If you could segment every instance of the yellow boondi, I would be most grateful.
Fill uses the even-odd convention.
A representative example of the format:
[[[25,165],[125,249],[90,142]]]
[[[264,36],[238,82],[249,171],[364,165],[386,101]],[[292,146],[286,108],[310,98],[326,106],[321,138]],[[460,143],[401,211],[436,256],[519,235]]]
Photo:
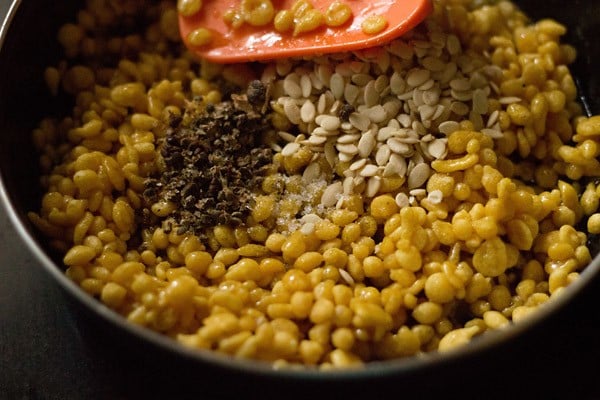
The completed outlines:
[[[32,133],[40,158],[44,195],[38,212],[30,212],[29,218],[63,256],[67,276],[129,321],[165,334],[184,345],[283,365],[287,363],[334,368],[457,348],[477,336],[524,319],[568,286],[591,260],[587,234],[600,234],[599,185],[592,178],[600,175],[600,117],[583,118],[568,65],[575,60],[575,49],[559,42],[566,28],[550,19],[532,23],[508,0],[471,9],[469,0],[437,1],[426,25],[452,28],[431,31],[431,41],[424,41],[421,30],[382,49],[303,60],[283,60],[262,65],[216,65],[196,60],[183,48],[176,27],[177,11],[189,14],[202,7],[202,1],[131,2],[93,1],[79,12],[76,23],[67,23],[57,32],[65,59],[44,72],[51,93],[67,92],[76,102],[68,117],[47,116]],[[145,179],[165,169],[160,150],[172,118],[183,115],[193,98],[204,106],[225,100],[225,87],[242,93],[249,82],[263,75],[274,83],[266,116],[274,129],[265,140],[276,149],[270,173],[256,190],[249,215],[241,226],[207,226],[204,236],[183,232],[165,222],[158,226],[143,222],[149,216],[166,221],[180,205],[167,199],[148,204],[144,201]],[[432,122],[429,127],[419,126],[443,141],[409,150],[423,153],[419,175],[399,176],[403,161],[396,158],[388,172],[351,157],[392,160],[387,148],[378,153],[373,142],[394,110],[398,129],[410,130],[416,117]],[[274,20],[276,30],[300,33],[327,24],[337,27],[350,17],[342,4],[319,17],[302,0],[290,11],[275,10],[269,0],[242,1],[245,22],[259,26]],[[337,149],[328,137],[342,125],[370,135],[361,143],[351,135],[338,138]],[[132,17],[148,21],[142,32],[113,29]],[[320,186],[306,184],[309,173],[322,173],[329,181]],[[395,105],[400,96],[408,107],[416,101],[423,107],[413,114]],[[362,172],[356,179],[327,186],[333,178],[342,182],[351,169]],[[444,73],[455,78],[437,93],[433,82],[444,81]],[[405,70],[417,56],[425,66],[417,72]],[[371,34],[385,27],[385,22],[374,21],[367,28]],[[344,118],[315,119],[332,109]],[[408,143],[396,140],[388,146],[405,152]],[[208,43],[209,35],[198,31],[198,46]],[[371,80],[363,66],[370,64],[378,76]],[[484,81],[472,71],[479,68],[488,74]],[[295,130],[288,147],[278,145]],[[359,105],[355,108],[342,107],[350,99]],[[436,47],[446,52],[435,58]]]

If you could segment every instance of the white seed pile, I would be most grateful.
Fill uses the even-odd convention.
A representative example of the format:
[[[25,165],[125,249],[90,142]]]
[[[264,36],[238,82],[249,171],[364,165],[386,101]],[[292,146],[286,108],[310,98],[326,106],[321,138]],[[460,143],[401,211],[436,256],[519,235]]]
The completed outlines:
[[[331,55],[293,61],[283,60],[266,68],[262,80],[271,85],[274,102],[281,106],[285,115],[296,128],[298,132],[280,132],[280,136],[288,143],[281,150],[283,157],[291,157],[304,146],[313,153],[312,162],[304,169],[303,178],[305,182],[326,180],[328,184],[321,197],[321,204],[326,207],[341,207],[345,198],[355,193],[371,198],[384,191],[384,180],[388,178],[403,178],[402,193],[396,196],[399,207],[426,196],[426,191],[422,188],[431,174],[430,164],[432,160],[445,158],[447,151],[447,135],[459,129],[461,120],[470,120],[474,128],[496,139],[502,136],[498,120],[498,112],[488,113],[488,98],[498,91],[492,80],[502,72],[481,55],[463,51],[459,40],[455,35],[443,33],[439,26],[429,23],[386,46],[357,52]],[[326,177],[319,161],[323,156],[333,171],[343,169],[343,176]],[[432,199],[438,200],[439,194],[431,193]]]

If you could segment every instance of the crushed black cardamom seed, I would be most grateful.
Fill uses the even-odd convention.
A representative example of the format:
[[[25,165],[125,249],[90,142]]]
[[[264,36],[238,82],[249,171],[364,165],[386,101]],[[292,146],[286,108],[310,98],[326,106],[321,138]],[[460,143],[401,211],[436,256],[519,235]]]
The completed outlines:
[[[250,104],[257,106],[262,106],[266,99],[267,90],[265,85],[262,81],[258,80],[252,80],[249,84],[247,91],[247,97]]]
[[[263,114],[267,111],[271,93],[272,88],[270,84],[266,84],[259,80],[254,80],[249,83],[246,93],[247,100],[254,108],[258,110]]]
[[[339,115],[338,115],[341,121],[346,122],[349,120],[350,114],[352,114],[355,110],[355,108],[350,104],[343,104],[339,111]]]
[[[250,212],[253,200],[252,193],[259,187],[272,160],[273,151],[261,142],[264,134],[270,127],[263,115],[255,111],[246,95],[232,96],[233,100],[203,107],[199,101],[192,102],[183,117],[172,117],[166,136],[160,145],[161,163],[160,173],[146,180],[143,196],[148,207],[159,201],[168,201],[177,204],[176,210],[167,217],[154,219],[156,225],[166,220],[174,221],[179,233],[191,232],[203,238],[205,229],[222,224],[237,226],[243,223]],[[149,223],[149,215],[146,211],[144,221]]]

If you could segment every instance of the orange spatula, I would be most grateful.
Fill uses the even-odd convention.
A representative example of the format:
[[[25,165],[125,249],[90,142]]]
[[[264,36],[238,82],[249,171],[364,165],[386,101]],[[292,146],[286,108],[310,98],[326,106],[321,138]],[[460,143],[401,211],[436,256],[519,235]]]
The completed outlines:
[[[185,44],[202,58],[219,63],[230,63],[314,55],[336,52],[356,50],[381,45],[399,36],[413,28],[423,20],[432,10],[431,0],[338,0],[351,7],[352,15],[345,25],[335,27],[322,26],[316,30],[295,35],[291,32],[278,32],[272,23],[258,27],[245,23],[235,28],[225,20],[224,15],[240,8],[240,0],[204,0],[200,10],[188,16],[179,15],[180,31]],[[365,33],[362,26],[364,21],[371,16],[382,16],[385,20],[385,28],[377,33]],[[194,45],[190,35],[199,28],[205,28],[209,33],[210,40],[201,45]],[[272,4],[275,11],[282,10],[290,10],[298,0],[273,0]],[[315,10],[319,10],[324,14],[334,0],[312,0],[311,3]]]

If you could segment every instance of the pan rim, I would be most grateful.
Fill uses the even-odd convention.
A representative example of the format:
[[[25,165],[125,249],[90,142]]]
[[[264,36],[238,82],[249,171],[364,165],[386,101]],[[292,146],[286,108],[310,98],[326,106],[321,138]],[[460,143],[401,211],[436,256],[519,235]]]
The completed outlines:
[[[152,330],[129,323],[125,318],[86,293],[67,277],[61,269],[48,255],[41,244],[27,227],[30,223],[17,212],[19,208],[10,197],[5,182],[5,172],[0,169],[0,204],[17,233],[15,240],[20,240],[36,261],[68,295],[94,314],[112,326],[134,337],[179,357],[195,362],[221,367],[225,370],[284,379],[337,380],[362,380],[411,373],[461,360],[507,343],[512,339],[525,333],[565,307],[600,273],[600,254],[596,255],[591,262],[581,273],[579,278],[565,289],[560,296],[543,305],[523,323],[512,324],[507,328],[486,333],[474,339],[467,345],[445,353],[434,352],[402,359],[368,363],[363,368],[322,371],[312,368],[293,368],[274,369],[270,363],[236,359],[213,351],[188,349],[175,341]],[[22,0],[13,0],[0,27],[0,61],[4,53],[5,42]]]

